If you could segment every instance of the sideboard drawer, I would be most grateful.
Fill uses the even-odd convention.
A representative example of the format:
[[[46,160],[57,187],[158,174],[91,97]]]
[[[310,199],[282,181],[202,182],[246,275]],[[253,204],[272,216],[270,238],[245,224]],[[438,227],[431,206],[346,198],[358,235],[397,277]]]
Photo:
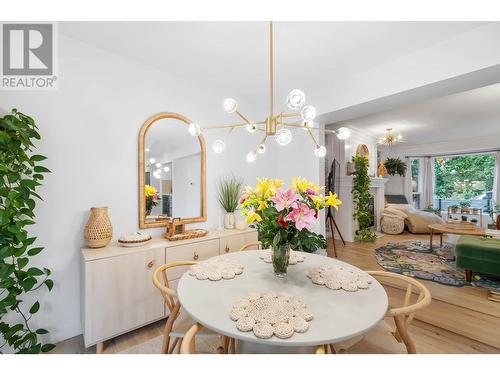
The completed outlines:
[[[190,244],[177,246],[166,249],[166,263],[178,261],[202,261],[219,255],[219,239],[215,239],[211,240]],[[174,280],[180,278],[185,271],[189,268],[187,267],[176,267],[167,271],[168,280]]]
[[[240,250],[242,246],[248,243],[257,241],[258,239],[257,232],[247,233],[243,234],[235,233],[235,235],[227,236],[220,239],[220,254],[223,255],[223,254],[238,251]]]

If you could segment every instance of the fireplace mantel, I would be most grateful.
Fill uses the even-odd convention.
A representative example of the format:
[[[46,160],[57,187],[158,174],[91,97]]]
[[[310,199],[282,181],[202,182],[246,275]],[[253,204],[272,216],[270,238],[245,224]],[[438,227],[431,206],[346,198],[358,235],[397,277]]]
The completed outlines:
[[[345,240],[352,243],[354,240],[355,232],[357,228],[357,224],[353,218],[354,206],[352,199],[353,176],[344,176],[339,178],[340,179],[339,188],[339,197],[343,203],[340,207],[335,217],[340,230]],[[374,202],[375,230],[380,230],[380,220],[382,212],[384,208],[385,201],[384,197],[385,189],[385,185],[388,180],[387,178],[371,177],[370,188],[372,194],[374,198]]]

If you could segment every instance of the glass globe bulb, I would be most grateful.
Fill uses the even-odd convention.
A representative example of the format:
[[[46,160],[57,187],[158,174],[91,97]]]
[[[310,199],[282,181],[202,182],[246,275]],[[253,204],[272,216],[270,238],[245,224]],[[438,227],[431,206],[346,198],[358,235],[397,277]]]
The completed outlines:
[[[170,171],[170,168],[167,166],[166,165],[163,169],[163,171],[168,172]]]
[[[160,173],[157,169],[154,173],[153,171],[153,175],[156,179],[160,179],[161,177],[161,171]]]
[[[149,161],[150,164],[154,164],[156,160],[154,159],[156,158],[150,158]]]
[[[314,151],[316,157],[321,158],[325,157],[325,156],[327,152],[326,148],[322,145],[321,146],[317,146]]]
[[[266,148],[265,144],[261,144],[257,149],[257,153],[260,154],[264,154],[266,150]]]
[[[252,151],[248,153],[246,157],[246,161],[250,163],[254,162],[256,160],[257,156],[257,154]]]
[[[398,140],[401,140],[403,137],[400,133],[397,137]]]
[[[252,123],[246,125],[246,129],[249,133],[253,133],[257,131],[258,128],[256,124]]]
[[[296,110],[302,107],[305,103],[305,95],[302,91],[298,89],[293,89],[288,95],[286,99],[286,106],[292,110]]]
[[[275,139],[278,144],[282,146],[288,145],[292,140],[292,134],[290,130],[285,128],[280,128],[277,132],[275,136]]]
[[[315,107],[314,107],[310,105],[306,105],[308,106],[304,106],[301,111],[301,115],[304,121],[308,122],[309,121],[313,121],[315,118],[317,113]]]
[[[218,139],[216,140],[215,140],[212,146],[212,148],[214,152],[219,154],[224,152],[226,147],[225,141]]]
[[[199,124],[195,123],[191,123],[188,127],[188,130],[191,135],[196,137],[200,135],[202,131],[201,127]]]
[[[345,127],[342,127],[337,130],[337,138],[341,140],[344,140],[349,138],[351,134],[351,130]]]
[[[236,111],[237,109],[238,104],[237,101],[231,98],[228,98],[224,100],[223,105],[224,111],[228,113],[232,113]]]
[[[159,163],[157,163],[154,165],[158,168],[161,168],[162,164],[158,162]]]

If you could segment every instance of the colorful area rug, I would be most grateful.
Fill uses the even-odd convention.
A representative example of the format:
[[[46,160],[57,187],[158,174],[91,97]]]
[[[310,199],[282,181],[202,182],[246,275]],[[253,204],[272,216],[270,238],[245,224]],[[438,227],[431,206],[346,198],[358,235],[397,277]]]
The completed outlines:
[[[386,245],[375,250],[375,256],[379,264],[387,271],[401,274],[421,279],[433,281],[441,284],[459,287],[466,285],[472,285],[489,289],[500,290],[500,278],[494,276],[477,273],[475,273],[472,282],[468,283],[465,279],[465,274],[464,270],[455,268],[455,262],[454,245],[449,243],[443,243],[443,247],[438,247],[434,244],[434,249],[429,250],[429,241],[413,240],[398,242],[390,242]]]

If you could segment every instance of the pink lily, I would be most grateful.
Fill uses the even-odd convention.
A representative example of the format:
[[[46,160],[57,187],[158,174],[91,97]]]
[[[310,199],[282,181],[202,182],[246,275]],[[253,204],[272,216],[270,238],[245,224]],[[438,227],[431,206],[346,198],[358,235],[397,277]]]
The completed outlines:
[[[271,201],[274,202],[277,211],[281,211],[288,208],[296,206],[296,203],[300,197],[300,196],[296,194],[290,189],[286,191],[281,190],[277,189],[274,197],[270,198]]]
[[[285,218],[285,220],[290,221],[295,223],[295,227],[299,230],[305,229],[310,229],[312,224],[313,224],[318,220],[315,216],[316,212],[315,210],[310,208],[306,205],[301,203],[288,214]]]

